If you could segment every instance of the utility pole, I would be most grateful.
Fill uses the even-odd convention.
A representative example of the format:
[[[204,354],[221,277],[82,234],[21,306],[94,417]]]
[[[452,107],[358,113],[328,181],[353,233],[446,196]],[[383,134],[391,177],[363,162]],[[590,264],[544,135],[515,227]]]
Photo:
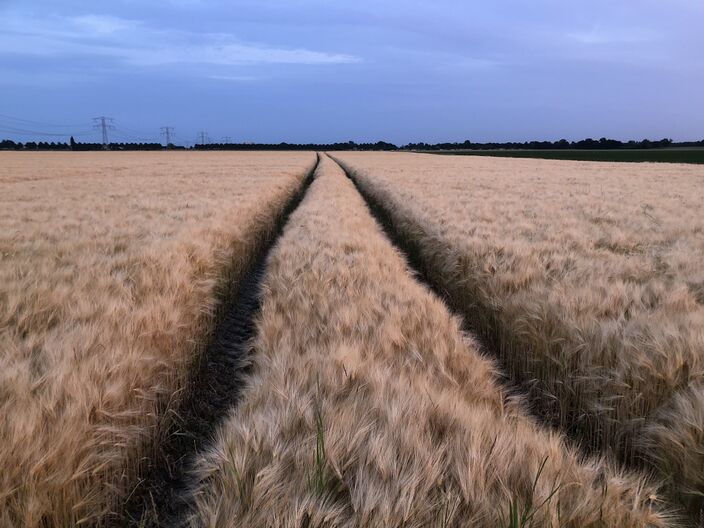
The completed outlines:
[[[162,126],[164,127],[160,127],[162,137],[163,136],[165,136],[166,146],[168,147],[171,143],[172,145],[172,136],[174,136],[174,127],[166,126]]]
[[[112,130],[115,128],[112,124],[114,120],[109,117],[102,116],[93,118],[94,124],[95,122],[94,129],[101,130],[102,134],[102,142],[104,150],[109,148],[108,130]]]
[[[208,137],[207,132],[203,131],[202,131],[198,133],[198,143],[202,145],[205,145],[208,141]]]

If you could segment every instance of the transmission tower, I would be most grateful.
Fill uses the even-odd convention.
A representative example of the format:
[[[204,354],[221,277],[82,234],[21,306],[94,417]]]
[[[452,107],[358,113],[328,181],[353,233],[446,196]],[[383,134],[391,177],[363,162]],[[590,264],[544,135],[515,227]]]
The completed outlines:
[[[93,118],[94,124],[95,122],[94,129],[101,130],[102,134],[102,140],[103,148],[107,149],[109,145],[108,134],[108,130],[114,130],[115,128],[113,124],[114,119],[109,117],[102,116]]]
[[[203,131],[202,131],[198,133],[198,143],[202,145],[208,144],[209,140],[207,132]]]
[[[175,134],[174,131],[174,127],[166,126],[162,126],[164,127],[160,127],[161,133],[161,135],[165,137],[166,145],[168,148],[168,145],[172,144],[172,138]]]

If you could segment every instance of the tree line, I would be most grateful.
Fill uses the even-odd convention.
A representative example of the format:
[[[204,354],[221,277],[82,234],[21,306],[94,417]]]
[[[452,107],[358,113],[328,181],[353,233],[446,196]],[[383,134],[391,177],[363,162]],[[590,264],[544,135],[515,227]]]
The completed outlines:
[[[666,138],[659,140],[644,139],[639,141],[633,140],[625,142],[617,140],[604,138],[598,139],[587,138],[579,141],[570,141],[563,139],[556,141],[499,142],[478,143],[467,140],[463,142],[430,144],[424,143],[410,143],[402,148],[409,150],[598,150],[631,149],[684,148],[704,147],[704,140],[699,141],[675,142],[671,139]]]
[[[357,143],[353,141],[324,144],[314,143],[301,144],[284,142],[280,143],[218,143],[198,144],[188,148],[195,150],[224,150],[245,151],[268,150],[351,150],[374,151],[418,150],[569,150],[655,149],[676,147],[681,148],[704,147],[704,141],[675,142],[671,139],[651,140],[645,139],[638,141],[632,140],[625,142],[605,138],[597,139],[588,138],[578,141],[570,141],[563,139],[556,141],[500,142],[474,142],[467,140],[463,142],[428,143],[421,142],[398,146],[390,142],[380,141],[373,143]],[[107,147],[101,143],[90,143],[78,142],[72,137],[69,142],[17,142],[7,139],[0,141],[0,150],[41,150],[74,151],[127,150],[131,151],[144,150],[148,151],[163,150],[185,150],[186,147],[170,144],[165,146],[160,143],[110,143]]]
[[[192,148],[196,150],[328,150],[332,151],[339,150],[355,150],[378,151],[399,150],[398,146],[389,142],[379,141],[375,143],[358,143],[351,141],[347,142],[342,142],[326,144],[313,143],[301,144],[290,143],[284,142],[275,144],[255,143],[220,143],[198,144]]]
[[[23,143],[5,139],[0,142],[0,150],[37,150],[60,151],[89,151],[112,150],[147,150],[184,149],[186,147],[179,147],[172,145],[166,147],[159,143],[110,143],[107,148],[101,143],[86,143],[71,141],[67,143],[57,142],[46,142],[42,141],[38,142],[31,141]]]

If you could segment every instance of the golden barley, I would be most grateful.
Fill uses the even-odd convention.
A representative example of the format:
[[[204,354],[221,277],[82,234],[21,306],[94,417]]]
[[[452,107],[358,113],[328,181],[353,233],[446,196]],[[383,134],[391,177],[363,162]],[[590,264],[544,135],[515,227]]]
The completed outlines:
[[[637,476],[617,473],[598,461],[580,462],[558,435],[540,430],[523,412],[520,403],[503,398],[492,362],[479,353],[474,341],[460,331],[460,321],[449,314],[443,303],[413,279],[401,256],[381,233],[352,184],[331,160],[323,159],[310,190],[270,256],[254,348],[254,370],[240,403],[220,429],[214,446],[202,456],[194,473],[199,483],[193,491],[198,507],[192,523],[212,527],[406,527],[449,526],[483,527],[512,526],[511,513],[531,519],[537,527],[666,526],[670,523],[653,502],[653,491]]]
[[[430,155],[342,153],[338,156],[364,189],[390,212],[396,230],[412,243],[432,281],[447,293],[449,300],[493,346],[503,368],[528,389],[532,403],[551,420],[591,447],[617,453],[625,460],[644,457],[694,510],[701,508],[704,495],[704,205],[704,167],[670,164],[625,164],[434,156]]]
[[[135,478],[149,445],[165,427],[166,408],[174,405],[213,325],[217,301],[228,284],[236,283],[256,249],[273,228],[277,214],[315,161],[313,154],[89,153],[1,153],[0,158],[0,412],[0,525],[10,527],[67,527],[82,523],[98,524],[136,484]]]

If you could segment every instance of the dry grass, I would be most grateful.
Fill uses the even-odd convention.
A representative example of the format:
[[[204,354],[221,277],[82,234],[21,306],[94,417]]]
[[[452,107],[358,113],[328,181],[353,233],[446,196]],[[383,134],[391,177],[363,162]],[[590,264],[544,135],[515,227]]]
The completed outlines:
[[[625,460],[643,456],[680,492],[680,499],[694,509],[701,508],[704,489],[704,208],[704,168],[683,165],[621,164],[382,154],[345,153],[338,155],[366,190],[389,209],[396,229],[414,244],[433,281],[447,292],[451,302],[495,345],[501,364],[515,379],[530,387],[531,399],[548,417],[590,446],[614,451]]]
[[[135,478],[148,447],[165,429],[167,410],[175,403],[212,327],[218,299],[228,284],[239,279],[251,255],[274,225],[275,216],[314,162],[314,154],[254,154],[148,153],[40,154],[0,153],[0,417],[0,525],[8,527],[65,527],[99,522],[136,483]]]
[[[556,434],[542,431],[524,415],[518,403],[505,400],[496,384],[493,363],[478,353],[475,343],[461,332],[459,320],[450,315],[442,302],[412,278],[401,256],[381,233],[352,184],[330,160],[324,158],[306,198],[293,216],[269,259],[262,310],[254,346],[254,370],[239,405],[220,429],[214,446],[201,457],[196,470],[198,511],[193,524],[214,527],[469,527],[526,526],[596,527],[665,526],[670,523],[653,506],[653,491],[637,477],[614,472],[598,461],[580,462]]]

